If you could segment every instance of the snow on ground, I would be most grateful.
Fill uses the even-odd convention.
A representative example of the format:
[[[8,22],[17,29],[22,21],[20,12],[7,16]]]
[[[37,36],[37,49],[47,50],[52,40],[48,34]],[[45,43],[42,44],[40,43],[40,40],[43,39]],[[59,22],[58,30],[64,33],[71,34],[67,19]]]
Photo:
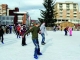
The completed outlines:
[[[44,55],[38,56],[39,58],[37,60],[80,60],[80,31],[73,31],[73,36],[69,36],[68,34],[68,36],[64,36],[64,31],[55,31],[57,32],[51,31],[46,32],[49,34],[47,35],[46,36],[46,45],[41,45],[41,35],[39,35],[39,40],[41,51],[43,54]],[[21,40],[22,42],[21,38],[16,39],[18,38],[16,36],[13,32],[12,34],[5,34],[4,37],[4,44],[0,43],[0,60],[36,60],[36,59],[33,58],[34,51],[34,47],[31,37],[31,35],[27,36],[26,35],[26,40],[27,46],[22,46],[21,44]]]

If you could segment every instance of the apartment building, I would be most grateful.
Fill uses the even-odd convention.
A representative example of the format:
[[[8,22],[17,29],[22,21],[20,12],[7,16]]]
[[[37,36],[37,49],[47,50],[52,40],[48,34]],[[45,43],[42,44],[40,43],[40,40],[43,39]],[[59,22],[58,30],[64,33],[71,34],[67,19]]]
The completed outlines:
[[[56,16],[55,17],[57,20],[56,24],[60,24],[66,22],[71,22],[70,26],[71,24],[71,26],[75,24],[79,24],[80,22],[80,21],[79,17],[80,19],[79,14],[79,7],[78,3],[67,1],[65,2],[57,2],[54,7],[55,9],[55,13],[58,13],[54,15]],[[66,26],[64,23],[65,27],[69,25],[70,24],[66,24]]]
[[[71,2],[67,2],[61,3],[63,2],[57,2],[55,5],[55,10],[57,14],[56,14],[55,18],[57,19],[57,23],[60,23],[64,21],[68,21],[74,23],[76,23],[76,21],[74,21],[79,19],[79,8],[78,3]],[[78,22],[78,21],[77,20],[77,22]]]
[[[7,14],[8,5],[6,4],[1,4],[0,7],[0,15],[6,16]]]

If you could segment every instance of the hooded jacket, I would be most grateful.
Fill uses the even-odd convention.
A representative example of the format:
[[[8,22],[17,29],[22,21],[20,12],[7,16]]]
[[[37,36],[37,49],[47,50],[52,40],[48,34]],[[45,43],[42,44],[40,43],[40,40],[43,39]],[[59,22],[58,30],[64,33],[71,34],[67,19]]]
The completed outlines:
[[[40,29],[41,33],[45,33],[46,32],[45,23],[43,23],[40,27]]]

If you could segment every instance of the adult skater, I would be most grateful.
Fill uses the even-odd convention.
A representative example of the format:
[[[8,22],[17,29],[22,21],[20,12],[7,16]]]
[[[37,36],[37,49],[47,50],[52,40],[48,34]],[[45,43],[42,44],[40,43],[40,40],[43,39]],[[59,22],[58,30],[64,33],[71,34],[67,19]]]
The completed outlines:
[[[43,22],[40,27],[41,34],[42,38],[41,44],[43,45],[46,44],[45,41],[45,33],[48,33],[46,31],[45,22]]]
[[[3,44],[4,44],[3,39],[4,29],[3,31],[2,26],[0,26],[0,39],[2,43]]]

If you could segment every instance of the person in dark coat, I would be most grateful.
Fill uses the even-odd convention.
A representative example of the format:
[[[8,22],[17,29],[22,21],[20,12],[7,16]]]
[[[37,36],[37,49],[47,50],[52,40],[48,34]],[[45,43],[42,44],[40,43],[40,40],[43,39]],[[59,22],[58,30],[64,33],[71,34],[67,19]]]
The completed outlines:
[[[22,38],[22,46],[28,45],[26,43],[26,36],[25,36],[23,37]],[[22,37],[26,31],[26,29],[25,24],[24,26],[22,26],[21,33]]]
[[[67,36],[68,28],[67,26],[64,30],[65,32],[65,36]]]
[[[3,39],[4,29],[3,31],[2,26],[0,26],[0,39],[2,43],[3,44],[4,44]]]
[[[13,26],[9,25],[10,35],[12,32],[12,27]]]

